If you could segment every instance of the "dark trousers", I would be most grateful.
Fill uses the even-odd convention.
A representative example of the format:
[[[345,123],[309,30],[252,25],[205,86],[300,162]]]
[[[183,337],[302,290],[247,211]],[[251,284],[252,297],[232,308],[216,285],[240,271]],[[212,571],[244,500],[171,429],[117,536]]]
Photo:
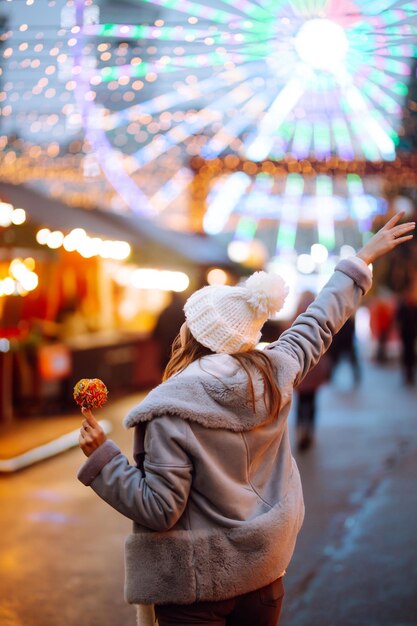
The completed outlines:
[[[402,337],[402,351],[401,358],[405,381],[405,382],[410,383],[414,383],[414,376],[416,364],[415,337]]]
[[[191,624],[201,626],[278,626],[284,594],[283,578],[281,577],[265,587],[227,600],[206,602],[198,602],[187,605],[176,605],[172,604],[155,606],[155,611],[159,626],[187,625]]]
[[[315,389],[311,391],[307,391],[299,392],[298,395],[297,414],[296,419],[297,426],[304,428],[312,433],[314,431],[316,411],[316,397],[317,393]]]

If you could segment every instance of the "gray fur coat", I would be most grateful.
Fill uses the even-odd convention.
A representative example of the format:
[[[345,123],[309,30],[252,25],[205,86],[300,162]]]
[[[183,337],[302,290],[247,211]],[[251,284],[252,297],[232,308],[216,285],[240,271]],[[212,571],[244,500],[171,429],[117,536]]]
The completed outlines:
[[[230,598],[264,586],[283,574],[290,561],[303,519],[304,509],[300,477],[290,449],[287,421],[293,390],[329,346],[333,335],[353,312],[361,295],[370,287],[371,279],[367,266],[356,257],[339,263],[333,276],[314,302],[277,341],[266,348],[266,354],[270,357],[281,394],[281,406],[277,419],[272,419],[264,406],[262,382],[255,375],[256,410],[247,404],[247,377],[232,356],[218,354],[205,357],[151,391],[144,400],[127,415],[124,425],[135,428],[135,466],[131,465],[113,441],[107,441],[89,457],[79,473],[80,480],[121,513],[133,520],[133,532],[126,540],[126,600],[134,604],[183,603]]]

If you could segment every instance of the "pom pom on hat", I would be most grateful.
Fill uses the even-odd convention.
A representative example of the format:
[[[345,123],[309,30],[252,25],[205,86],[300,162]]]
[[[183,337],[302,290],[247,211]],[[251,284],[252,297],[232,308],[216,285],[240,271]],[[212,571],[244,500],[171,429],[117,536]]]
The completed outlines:
[[[270,316],[279,311],[283,306],[289,290],[282,277],[276,274],[268,273],[259,270],[249,277],[244,285],[248,293],[246,300],[253,309],[260,314]]]
[[[184,307],[184,311],[188,328],[196,340],[214,352],[231,354],[242,351],[253,349],[260,340],[262,326],[269,317],[281,309],[288,291],[283,279],[275,274],[270,274],[261,271],[255,273],[247,279],[245,283],[236,286],[218,285],[213,285],[202,288],[190,296]]]

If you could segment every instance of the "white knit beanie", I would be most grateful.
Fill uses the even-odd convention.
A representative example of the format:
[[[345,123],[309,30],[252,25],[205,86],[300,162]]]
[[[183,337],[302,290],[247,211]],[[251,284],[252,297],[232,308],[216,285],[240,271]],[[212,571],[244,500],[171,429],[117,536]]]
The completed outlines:
[[[185,304],[184,309],[187,326],[195,339],[200,343],[214,352],[230,354],[253,349],[260,340],[262,327],[266,320],[281,309],[288,293],[288,288],[280,276],[260,271],[253,274],[242,285],[234,286],[224,286],[214,285],[205,287],[197,291],[189,297]]]

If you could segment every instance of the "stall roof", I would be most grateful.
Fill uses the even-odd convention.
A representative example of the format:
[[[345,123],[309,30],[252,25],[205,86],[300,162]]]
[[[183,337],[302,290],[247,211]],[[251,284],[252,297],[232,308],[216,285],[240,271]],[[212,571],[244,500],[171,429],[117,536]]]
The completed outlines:
[[[138,252],[145,261],[175,264],[219,265],[228,267],[241,274],[241,268],[230,261],[224,247],[215,239],[201,235],[184,233],[161,228],[151,221],[138,216],[117,214],[98,209],[88,210],[68,205],[59,200],[47,197],[27,186],[0,183],[0,195],[1,199],[25,210],[32,221],[50,228],[68,231],[77,227],[85,229],[88,233],[109,238],[128,241]]]

